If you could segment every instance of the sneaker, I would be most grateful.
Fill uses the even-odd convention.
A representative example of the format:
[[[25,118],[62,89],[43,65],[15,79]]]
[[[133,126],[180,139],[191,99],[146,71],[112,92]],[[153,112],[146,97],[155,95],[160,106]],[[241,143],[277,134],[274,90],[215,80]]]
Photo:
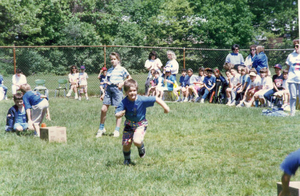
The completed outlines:
[[[106,131],[105,128],[102,130],[99,129],[96,135],[96,138],[102,137],[103,133],[107,132]]]
[[[200,99],[202,100],[199,102],[203,104],[204,103],[204,99]]]
[[[87,96],[86,98],[87,102],[89,99]]]
[[[78,100],[81,101],[81,97],[78,97]],[[75,99],[76,99],[76,98],[75,97]]]
[[[231,106],[235,106],[236,101],[234,100],[228,105]]]
[[[182,101],[180,96],[177,100],[177,102],[181,102]]]
[[[201,97],[199,95],[195,100],[195,102],[199,102],[201,99]]]
[[[68,92],[66,96],[69,97],[72,95],[69,93]]]
[[[129,165],[131,164],[131,160],[129,159],[125,159],[123,164],[128,166]]]
[[[183,102],[188,102],[188,99],[186,98],[184,98]]]
[[[75,98],[76,99],[78,99],[78,95],[76,93]]]
[[[113,134],[113,137],[119,137],[120,134],[119,131],[115,130]]]
[[[242,103],[239,104],[235,107],[243,107],[244,105],[243,101]]]
[[[145,154],[146,156],[145,147],[144,147],[140,149],[138,149],[140,158],[144,158]]]
[[[248,102],[244,102],[244,105],[248,108],[252,106],[252,104]]]

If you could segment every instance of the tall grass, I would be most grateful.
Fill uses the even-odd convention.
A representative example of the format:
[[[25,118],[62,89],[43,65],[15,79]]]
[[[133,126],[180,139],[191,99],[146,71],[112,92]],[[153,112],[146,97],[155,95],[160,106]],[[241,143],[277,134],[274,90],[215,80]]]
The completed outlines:
[[[147,117],[149,124],[145,138],[146,154],[145,159],[140,159],[136,148],[132,148],[132,159],[135,165],[129,167],[122,165],[123,161],[121,138],[115,138],[107,136],[100,138],[94,138],[99,125],[101,103],[98,98],[93,98],[89,101],[77,101],[73,99],[59,98],[50,98],[50,110],[53,121],[45,121],[48,126],[67,126],[68,143],[50,143],[31,136],[20,136],[4,133],[6,111],[14,104],[12,100],[0,102],[0,126],[3,130],[0,134],[0,195],[276,195],[276,182],[280,181],[281,175],[279,165],[288,153],[299,148],[299,114],[292,118],[269,117],[261,116],[261,109],[251,108],[234,108],[223,105],[182,103],[168,103],[171,109],[170,114],[165,114],[158,104],[148,110]],[[107,132],[113,132],[115,124],[114,109],[109,108],[107,121],[105,125]],[[300,180],[299,175],[292,180]]]

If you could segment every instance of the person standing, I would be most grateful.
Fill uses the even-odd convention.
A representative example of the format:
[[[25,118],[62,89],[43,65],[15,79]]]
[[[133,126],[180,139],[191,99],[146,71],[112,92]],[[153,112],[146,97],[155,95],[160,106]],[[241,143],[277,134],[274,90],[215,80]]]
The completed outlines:
[[[253,68],[255,68],[258,74],[259,72],[260,74],[260,69],[265,68],[263,67],[267,68],[268,72],[268,75],[270,75],[268,64],[268,58],[264,52],[264,46],[263,46],[260,45],[256,47],[256,54],[257,54],[253,59],[252,69]]]
[[[246,67],[247,70],[246,71],[247,75],[248,74],[252,67],[254,57],[256,56],[256,45],[251,45],[250,47],[250,51],[249,55],[245,58],[245,62],[244,63]]]
[[[160,59],[158,57],[156,52],[155,51],[151,51],[148,58],[145,63],[145,68],[149,71],[146,82],[145,83],[145,94],[147,94],[149,86],[150,86],[150,82],[152,78],[151,75],[152,77],[151,70],[155,69],[153,70],[160,72],[161,66],[162,68],[162,63]]]
[[[168,52],[167,50],[167,57],[169,60],[166,64],[166,66],[164,68],[165,71],[168,67],[171,71],[171,75],[175,76],[176,79],[176,74],[178,74],[179,66],[178,62],[175,60],[177,59],[176,55],[173,51],[169,50]]]
[[[240,64],[244,64],[244,60],[243,56],[239,53],[239,46],[238,44],[234,44],[232,47],[232,53],[228,54],[226,58],[225,63],[230,63],[234,65]]]

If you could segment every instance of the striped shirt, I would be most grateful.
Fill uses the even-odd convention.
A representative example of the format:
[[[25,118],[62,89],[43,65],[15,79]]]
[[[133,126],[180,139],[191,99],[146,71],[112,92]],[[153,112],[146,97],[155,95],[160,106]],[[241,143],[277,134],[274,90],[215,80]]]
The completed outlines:
[[[123,67],[121,66],[117,66],[115,67],[111,67],[113,68],[108,69],[107,74],[105,79],[112,84],[115,84],[116,85],[122,82],[123,82],[123,80],[129,76],[129,75],[128,71]]]

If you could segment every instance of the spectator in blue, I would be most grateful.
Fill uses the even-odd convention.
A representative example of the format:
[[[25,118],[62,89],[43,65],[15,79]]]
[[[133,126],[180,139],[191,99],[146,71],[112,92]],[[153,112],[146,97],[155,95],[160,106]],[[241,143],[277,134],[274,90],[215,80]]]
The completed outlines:
[[[2,87],[4,92],[4,99],[7,100],[7,92],[8,88],[7,87],[3,85],[3,77],[0,73],[0,87]]]
[[[207,72],[207,76],[205,77],[203,82],[204,84],[204,88],[201,89],[204,89],[204,94],[202,95],[200,103],[204,103],[204,101],[206,98],[214,88],[216,84],[216,78],[217,77],[213,76],[213,70],[210,68],[206,68],[205,71]],[[197,99],[196,102],[198,101]]]
[[[260,74],[260,69],[265,67],[266,68],[268,69],[268,75],[270,75],[269,72],[268,62],[268,58],[264,52],[264,46],[259,45],[259,46],[256,47],[256,54],[258,54],[254,57],[253,61],[252,68],[255,68],[258,74],[259,72]]]
[[[234,65],[240,64],[244,64],[244,60],[243,56],[239,53],[239,46],[238,44],[234,44],[232,47],[232,53],[228,54],[226,58],[225,63],[230,63]]]

